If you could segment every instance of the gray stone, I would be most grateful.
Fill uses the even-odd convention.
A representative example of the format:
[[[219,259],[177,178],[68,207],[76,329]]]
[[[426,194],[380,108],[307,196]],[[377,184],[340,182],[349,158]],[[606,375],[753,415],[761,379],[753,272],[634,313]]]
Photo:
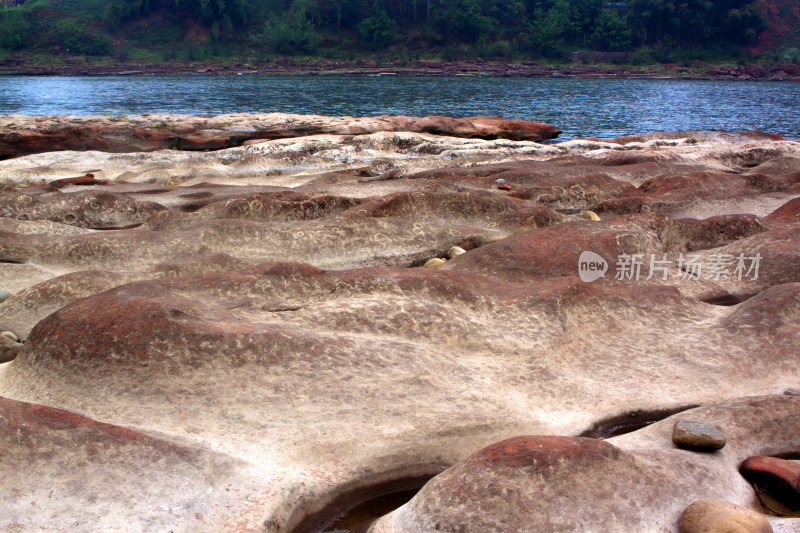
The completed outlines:
[[[673,426],[672,442],[680,448],[698,451],[713,451],[718,450],[724,447],[726,442],[724,431],[719,427],[704,422],[688,420],[680,420]]]
[[[787,388],[784,392],[785,395],[798,396],[800,396],[800,387],[790,387],[792,388]]]

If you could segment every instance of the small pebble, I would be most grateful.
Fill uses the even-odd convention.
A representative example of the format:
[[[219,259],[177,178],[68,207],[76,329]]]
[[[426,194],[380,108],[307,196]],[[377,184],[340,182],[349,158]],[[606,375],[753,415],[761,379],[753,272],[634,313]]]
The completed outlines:
[[[497,179],[495,182],[495,183],[500,184],[505,184],[506,182],[506,180],[504,179]]]
[[[689,420],[680,420],[674,425],[672,439],[673,443],[680,448],[697,451],[713,451],[718,450],[724,447],[726,442],[725,436],[723,430],[717,426],[702,422]]]
[[[3,331],[0,335],[9,339],[15,342],[19,343],[20,341],[17,335],[10,331]]]
[[[680,533],[773,533],[772,527],[764,516],[753,510],[722,500],[705,500],[695,502],[688,506],[680,517],[679,526]]]
[[[465,253],[467,251],[462,248],[457,246],[453,246],[448,250],[446,256],[447,254],[448,259],[452,259],[456,257]]]
[[[595,212],[591,211],[584,211],[582,215],[584,219],[590,220],[593,221],[598,221],[602,220],[600,218]]]
[[[441,258],[434,258],[427,261],[423,266],[424,268],[437,269],[441,268],[447,261]]]
[[[800,388],[794,387],[790,388],[787,388],[784,392],[785,395],[798,396],[800,396]]]
[[[12,296],[11,293],[5,290],[0,290],[0,303],[6,300]]]
[[[500,190],[506,190],[504,191],[510,190],[512,189],[511,185],[505,184],[501,184],[496,187]]]

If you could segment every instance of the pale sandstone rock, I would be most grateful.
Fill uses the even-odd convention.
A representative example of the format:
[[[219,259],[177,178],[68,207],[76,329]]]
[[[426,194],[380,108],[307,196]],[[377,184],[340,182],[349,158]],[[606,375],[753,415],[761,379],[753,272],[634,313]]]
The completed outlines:
[[[445,265],[447,261],[446,259],[438,258],[433,258],[424,263],[423,268],[434,269],[438,269]]]
[[[452,259],[456,257],[465,253],[467,251],[460,247],[456,246],[449,248],[448,250],[446,256],[447,254],[448,259]]]
[[[773,533],[773,529],[763,515],[729,502],[718,500],[706,500],[692,503],[680,517],[680,533]]]
[[[277,140],[215,152],[51,153],[0,161],[1,197],[36,196],[43,208],[0,218],[0,285],[14,295],[0,305],[0,329],[16,331],[27,342],[0,371],[0,396],[5,396],[6,458],[15,476],[0,487],[0,530],[24,527],[93,531],[123,523],[128,530],[285,532],[363,487],[440,473],[484,447],[518,435],[576,435],[607,419],[698,404],[690,418],[725,427],[729,443],[716,454],[691,454],[674,448],[670,440],[673,418],[587,448],[608,466],[580,476],[566,462],[546,486],[565,487],[532,517],[587,521],[587,530],[630,531],[675,531],[681,511],[696,499],[721,498],[748,507],[757,500],[737,468],[751,455],[777,455],[797,450],[797,396],[732,399],[779,392],[800,382],[797,359],[800,289],[796,218],[800,145],[757,135],[704,135],[616,143],[622,150],[581,143],[542,146],[524,141],[461,139],[417,133],[385,132]],[[763,256],[759,279],[690,280],[682,279],[613,279],[618,264],[613,256],[607,278],[589,284],[578,281],[578,255],[585,249],[615,254],[697,253],[705,266],[719,253]],[[159,204],[139,228],[101,231],[26,216],[53,218],[55,203],[103,192],[130,207]],[[523,515],[493,499],[478,501],[480,517],[441,512],[435,497],[425,504],[461,529]],[[34,183],[91,173],[108,185],[65,186],[56,193]],[[410,268],[455,246],[468,249],[438,270]],[[537,495],[537,486],[528,476],[508,480],[509,494]],[[92,202],[80,206],[74,222],[91,220]],[[793,531],[788,519],[771,519],[776,531]],[[494,190],[499,178],[514,186],[509,194]],[[579,218],[588,209],[604,215],[599,222]],[[380,524],[404,514],[413,523],[411,504]],[[527,526],[534,532],[548,530],[525,516]],[[40,487],[57,487],[49,499]]]
[[[432,480],[407,504],[376,522],[369,533],[464,532],[555,532],[636,531],[657,533],[676,530],[680,519],[681,531],[703,531],[760,532],[773,530],[766,518],[750,507],[754,505],[753,491],[738,472],[738,465],[750,450],[788,450],[797,446],[797,438],[789,435],[795,426],[798,403],[782,401],[785,396],[768,396],[715,403],[690,411],[693,418],[721,420],[730,431],[730,444],[719,454],[690,454],[670,447],[669,437],[677,415],[635,432],[606,440],[545,436],[521,436],[495,443],[472,454]],[[775,519],[777,530],[792,531],[791,521]],[[692,504],[698,500],[726,499],[725,505]]]

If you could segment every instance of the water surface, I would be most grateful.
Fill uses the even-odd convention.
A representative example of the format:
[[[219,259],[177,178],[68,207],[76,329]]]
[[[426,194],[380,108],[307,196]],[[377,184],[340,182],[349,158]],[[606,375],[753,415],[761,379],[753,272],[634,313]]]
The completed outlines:
[[[263,113],[268,112],[360,116],[384,114],[467,116],[486,115],[550,122],[565,130],[561,138],[606,137],[655,131],[696,130],[762,130],[800,139],[800,82],[690,81],[657,79],[629,80],[556,78],[424,77],[379,76],[367,77],[290,75],[186,76],[96,77],[46,77],[0,76],[0,114],[134,114],[157,112],[212,115],[235,112]]]

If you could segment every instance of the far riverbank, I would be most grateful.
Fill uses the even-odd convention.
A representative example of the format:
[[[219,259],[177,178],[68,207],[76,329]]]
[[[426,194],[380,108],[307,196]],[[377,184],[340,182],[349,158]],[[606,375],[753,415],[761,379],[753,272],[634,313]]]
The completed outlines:
[[[783,64],[768,66],[758,64],[738,65],[716,65],[700,62],[684,65],[675,63],[646,65],[585,64],[580,62],[558,65],[545,65],[534,61],[516,62],[475,60],[471,61],[438,61],[432,60],[398,61],[387,63],[368,61],[303,60],[284,58],[254,62],[231,61],[171,62],[156,64],[102,60],[92,61],[82,57],[74,57],[40,60],[18,57],[0,59],[0,75],[75,76],[93,76],[217,74],[262,74],[348,75],[357,76],[473,76],[555,78],[561,77],[635,79],[650,79],[800,81],[800,64]]]

